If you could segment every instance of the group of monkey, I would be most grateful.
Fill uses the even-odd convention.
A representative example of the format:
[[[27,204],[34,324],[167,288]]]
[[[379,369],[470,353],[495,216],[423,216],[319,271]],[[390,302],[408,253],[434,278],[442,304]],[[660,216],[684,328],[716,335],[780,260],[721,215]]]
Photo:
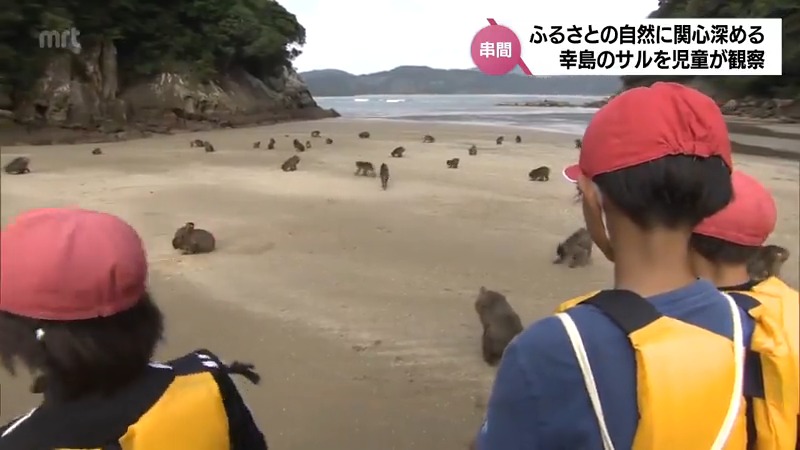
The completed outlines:
[[[491,366],[498,364],[506,347],[513,338],[523,330],[522,321],[505,296],[497,292],[481,287],[474,305],[483,329],[482,338],[482,353],[484,361]],[[570,269],[590,265],[593,245],[592,238],[586,228],[580,228],[556,246],[556,257],[553,264],[566,264]],[[747,270],[751,279],[757,282],[779,274],[782,266],[788,259],[790,254],[786,248],[775,245],[764,245],[748,263]],[[214,252],[216,246],[215,236],[207,230],[196,228],[194,222],[188,222],[176,230],[172,242],[172,247],[186,255]],[[382,163],[377,176],[372,162],[357,160],[355,175],[374,177],[379,176],[383,190],[388,188],[389,174],[388,164]],[[30,174],[30,159],[26,157],[16,157],[3,168],[7,174]],[[530,181],[549,181],[549,167],[543,166],[530,171],[529,175]],[[300,158],[295,154],[280,165],[284,172],[296,171]],[[215,152],[214,146],[207,141],[197,139],[190,142],[190,146],[204,148],[206,152]],[[299,153],[313,146],[309,140],[304,144],[295,138],[292,145]],[[402,145],[391,151],[390,157],[402,158],[406,150]],[[459,157],[447,160],[447,168],[458,169]],[[436,139],[430,135],[425,135],[422,143],[433,143]],[[477,147],[473,144],[468,150],[469,155],[477,155]],[[267,144],[267,149],[274,149],[276,142],[272,137]],[[364,131],[357,136],[362,139],[368,139],[371,133]],[[321,138],[320,131],[312,131],[311,138]],[[101,156],[102,150],[97,147],[90,153]],[[580,149],[582,145],[581,139],[575,139],[575,147]],[[501,136],[496,139],[498,146],[503,143],[505,137]],[[253,149],[261,148],[261,141],[253,143]],[[332,138],[325,138],[325,144],[333,144]],[[521,143],[521,136],[516,136],[515,142]]]

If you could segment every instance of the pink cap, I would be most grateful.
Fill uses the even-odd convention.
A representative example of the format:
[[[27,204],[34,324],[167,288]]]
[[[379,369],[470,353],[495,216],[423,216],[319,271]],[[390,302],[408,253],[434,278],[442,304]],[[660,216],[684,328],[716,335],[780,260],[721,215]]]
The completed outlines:
[[[0,310],[20,316],[44,320],[70,321],[110,316],[130,308],[136,304],[146,291],[147,271],[146,255],[141,239],[133,228],[118,217],[109,214],[81,209],[46,208],[28,211],[19,216],[3,230],[0,236]]]

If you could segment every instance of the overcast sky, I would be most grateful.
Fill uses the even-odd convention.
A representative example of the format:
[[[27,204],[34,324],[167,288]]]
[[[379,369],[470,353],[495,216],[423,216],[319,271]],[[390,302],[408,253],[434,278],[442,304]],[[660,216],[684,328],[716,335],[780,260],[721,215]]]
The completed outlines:
[[[469,68],[473,66],[469,52],[471,40],[477,31],[487,25],[486,18],[494,18],[499,24],[509,26],[521,35],[539,19],[546,22],[561,19],[570,19],[586,23],[600,23],[604,21],[635,20],[644,18],[657,7],[657,0],[558,0],[548,1],[494,0],[488,1],[465,0],[277,0],[297,17],[307,31],[307,43],[295,65],[301,71],[332,68],[359,74],[388,70],[401,65],[424,65],[439,68]]]

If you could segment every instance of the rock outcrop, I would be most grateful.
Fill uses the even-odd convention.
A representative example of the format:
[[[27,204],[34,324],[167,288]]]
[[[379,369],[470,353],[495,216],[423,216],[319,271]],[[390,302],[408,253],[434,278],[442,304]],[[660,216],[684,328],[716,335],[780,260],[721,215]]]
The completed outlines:
[[[800,123],[800,100],[786,99],[760,99],[752,97],[748,97],[740,100],[734,99],[718,102],[724,115],[761,119],[772,119],[784,123]]]
[[[67,51],[54,52],[42,75],[26,95],[0,96],[0,144],[25,143],[39,144],[104,141],[146,136],[153,133],[168,133],[178,130],[197,130],[339,116],[335,111],[322,109],[317,105],[300,76],[292,68],[284,68],[274,77],[261,80],[238,68],[229,70],[214,82],[202,82],[187,72],[161,73],[147,80],[126,86],[121,85],[118,69],[116,49],[111,41],[87,46],[78,53]]]

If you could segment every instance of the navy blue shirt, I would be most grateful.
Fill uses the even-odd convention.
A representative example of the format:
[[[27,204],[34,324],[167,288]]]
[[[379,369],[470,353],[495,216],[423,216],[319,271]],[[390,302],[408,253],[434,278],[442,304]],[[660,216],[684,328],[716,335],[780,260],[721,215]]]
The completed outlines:
[[[603,450],[601,434],[576,357],[562,322],[557,317],[551,316],[534,323],[514,339],[504,353],[489,402],[485,421],[477,437],[478,450]],[[636,366],[634,351],[626,335],[599,310],[592,305],[578,305],[567,312],[580,331],[594,375],[607,426],[615,448],[631,449],[638,422]],[[698,326],[732,339],[733,323],[729,304],[712,283],[702,280],[683,288],[648,298],[661,314]],[[743,320],[744,342],[748,348],[755,325],[747,313],[740,309]]]

